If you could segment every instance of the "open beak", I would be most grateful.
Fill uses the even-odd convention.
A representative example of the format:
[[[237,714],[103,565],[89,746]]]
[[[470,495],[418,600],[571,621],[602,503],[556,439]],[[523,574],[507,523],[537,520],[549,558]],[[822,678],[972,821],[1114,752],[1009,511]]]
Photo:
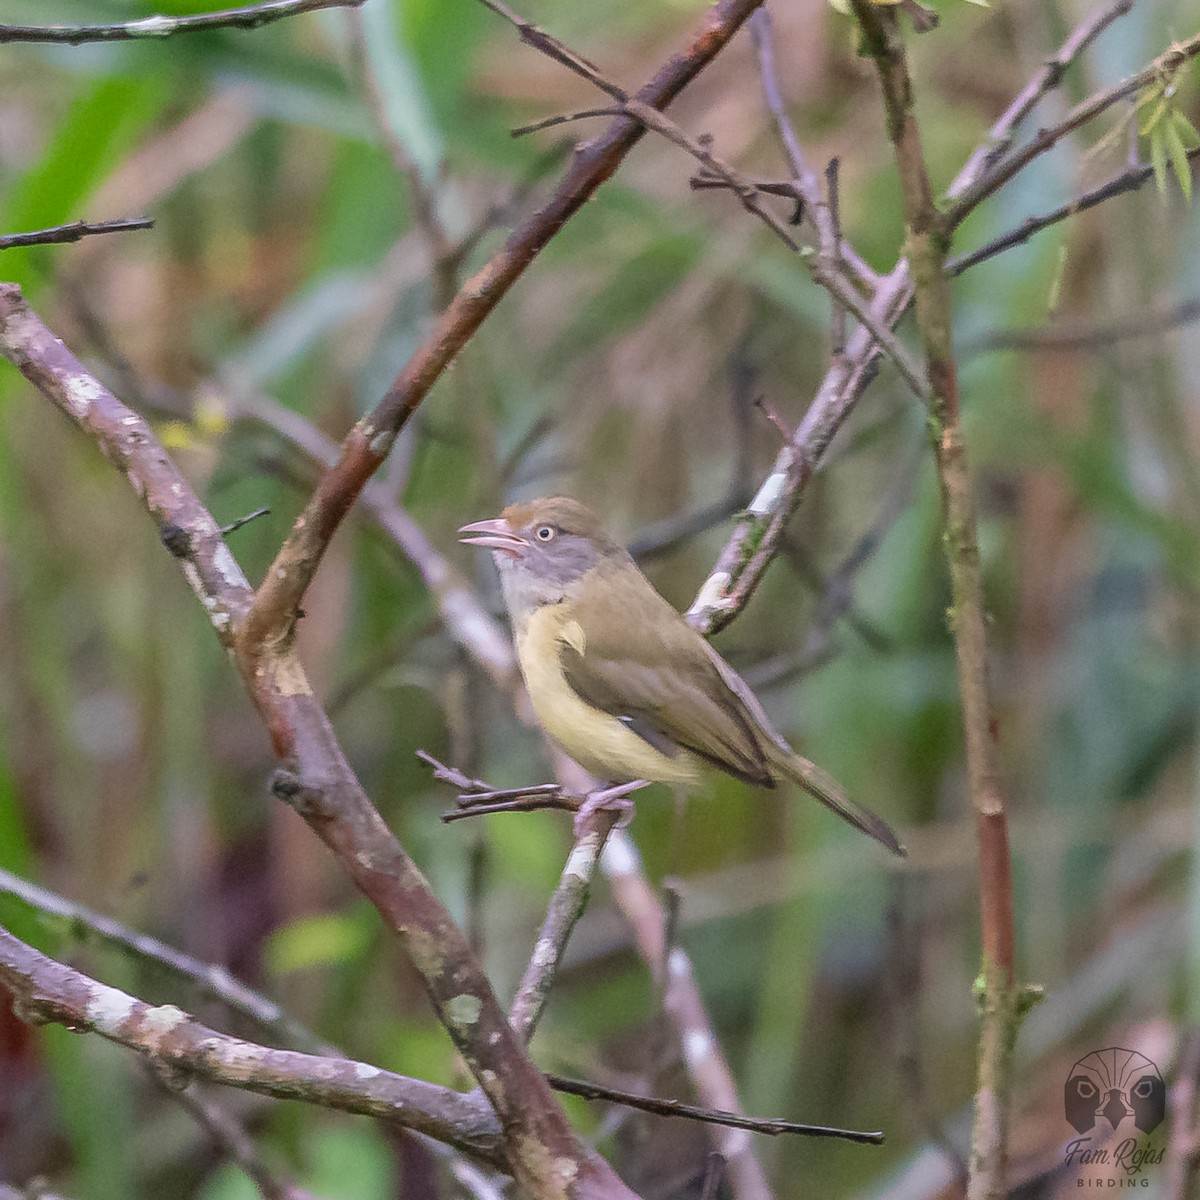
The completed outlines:
[[[460,542],[507,553],[518,558],[522,551],[528,548],[529,543],[514,532],[505,518],[493,518],[464,525],[458,532],[470,536],[460,537]]]

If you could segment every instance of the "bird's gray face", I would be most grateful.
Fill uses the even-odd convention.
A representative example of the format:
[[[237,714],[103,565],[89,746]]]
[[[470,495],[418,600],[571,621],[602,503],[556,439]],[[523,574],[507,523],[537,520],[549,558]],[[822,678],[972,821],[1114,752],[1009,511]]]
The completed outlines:
[[[535,517],[517,528],[505,517],[471,523],[459,529],[463,543],[489,548],[500,572],[502,588],[507,608],[515,622],[521,622],[534,608],[562,601],[576,582],[599,562],[602,555],[592,540],[555,523],[552,519]]]

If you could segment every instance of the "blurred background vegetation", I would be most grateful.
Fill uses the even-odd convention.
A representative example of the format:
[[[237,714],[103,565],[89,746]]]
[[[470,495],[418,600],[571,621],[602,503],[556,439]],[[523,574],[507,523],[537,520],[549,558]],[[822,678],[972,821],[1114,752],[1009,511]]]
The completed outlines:
[[[230,535],[239,562],[257,581],[316,477],[312,464],[245,412],[268,396],[336,439],[374,401],[426,331],[439,294],[410,186],[380,137],[378,112],[432,189],[452,237],[476,232],[465,266],[479,263],[534,205],[570,151],[559,128],[514,141],[513,125],[596,103],[586,84],[528,48],[474,0],[369,0],[363,38],[337,10],[263,28],[108,46],[4,47],[0,75],[0,230],[150,212],[154,231],[3,254],[0,271],[119,395],[150,415],[220,522],[268,505],[273,513]],[[967,430],[976,478],[1012,823],[1023,973],[1049,992],[1026,1025],[1019,1050],[1014,1177],[1029,1181],[1061,1154],[1061,1088],[1071,1062],[1104,1045],[1136,1046],[1168,1071],[1200,1006],[1200,889],[1193,879],[1200,505],[1196,339],[1171,310],[1195,299],[1199,223],[1175,186],[1119,198],[972,271],[954,285]],[[719,643],[806,752],[905,833],[912,856],[899,868],[813,806],[720,779],[680,811],[664,789],[641,797],[632,831],[653,879],[679,878],[681,932],[749,1112],[887,1131],[886,1148],[763,1138],[759,1149],[781,1196],[951,1195],[973,1087],[977,903],[938,507],[922,412],[886,368],[835,443],[762,590]],[[268,742],[191,593],[121,479],[13,370],[0,371],[0,865],[232,970],[359,1059],[452,1084],[464,1076],[398,948],[294,813],[268,798]],[[706,531],[648,552],[642,562],[667,597],[685,607],[775,455],[778,434],[748,402],[763,393],[789,424],[799,420],[827,361],[829,306],[800,263],[726,194],[689,191],[692,161],[651,135],[522,279],[410,423],[383,478],[432,542],[497,602],[491,563],[454,542],[454,529],[512,499],[565,490],[603,510],[621,536],[658,542],[657,523],[715,506],[725,514]],[[570,840],[568,820],[546,812],[442,826],[449,795],[413,758],[419,747],[503,786],[547,777],[544,747],[446,637],[419,573],[365,517],[341,531],[305,604],[304,656],[366,789],[459,917],[476,919],[497,990],[512,992]],[[253,1191],[123,1049],[53,1028],[31,1031],[0,1006],[0,1181],[44,1175],[67,1196],[240,1198]],[[875,79],[845,19],[817,0],[772,4],[783,92],[813,163],[841,156],[843,226],[874,267],[891,268],[903,233]],[[686,1098],[688,1090],[627,927],[598,887],[535,1045],[545,1067]],[[1086,9],[1081,3],[1018,0],[990,9],[941,3],[942,27],[914,44],[923,132],[935,179],[947,184],[993,119]],[[424,1151],[360,1119],[224,1095],[296,1180],[328,1198],[459,1195]],[[521,10],[629,86],[643,82],[695,23],[699,0],[529,1]],[[671,112],[750,175],[785,175],[744,32]],[[1130,146],[1127,111],[1036,164],[966,224],[955,249],[968,249],[1119,171]],[[683,1196],[704,1148],[695,1128],[565,1102],[647,1196]],[[238,1024],[181,984],[0,897],[0,919],[21,937],[146,1000],[174,1002],[221,1028]],[[1144,64],[1200,18],[1196,0],[1141,0],[1048,101],[1043,118]],[[200,0],[10,0],[5,22],[92,22],[205,9]]]

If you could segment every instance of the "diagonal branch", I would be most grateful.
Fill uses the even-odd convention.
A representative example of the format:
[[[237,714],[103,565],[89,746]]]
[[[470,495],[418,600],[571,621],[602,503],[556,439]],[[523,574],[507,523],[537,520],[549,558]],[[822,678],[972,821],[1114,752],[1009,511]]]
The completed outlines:
[[[47,43],[77,45],[84,43],[155,39],[178,34],[225,28],[253,30],[278,20],[321,9],[359,7],[365,0],[268,0],[264,3],[209,13],[178,16],[155,15],[131,21],[91,25],[18,26],[0,25],[0,43]]]
[[[1057,124],[1041,130],[1025,145],[980,174],[970,184],[950,195],[956,202],[945,216],[947,232],[952,231],[984,199],[991,196],[1035,159],[1049,150],[1070,133],[1086,124],[1121,101],[1130,97],[1164,74],[1170,74],[1200,53],[1200,33],[1174,45],[1157,57],[1146,67],[1107,89],[1080,102]]]
[[[147,217],[121,218],[98,222],[77,221],[40,230],[15,234],[0,235],[0,250],[40,245],[74,243],[86,237],[113,233],[152,229],[155,221]]]
[[[115,920],[0,869],[0,894],[12,896],[40,912],[51,915],[67,923],[73,935],[82,938],[97,938],[117,947],[134,958],[168,970],[192,983],[206,995],[245,1017],[273,1035],[315,1054],[339,1056],[340,1051],[317,1037],[264,995],[239,982],[222,966],[197,959],[153,937],[133,931]]]
[[[152,1006],[116,988],[110,987],[42,954],[0,927],[0,981],[13,994],[16,1013],[28,1022],[61,1024],[72,1030],[92,1032],[144,1055],[152,1065],[174,1077],[197,1078],[279,1098],[297,1099],[335,1109],[382,1118],[447,1143],[497,1166],[505,1163],[501,1131],[493,1115],[473,1098],[448,1088],[390,1073],[351,1059],[335,1059],[251,1043],[204,1026],[173,1005]]]
[[[284,643],[291,635],[302,598],[331,538],[369,478],[388,455],[395,437],[453,359],[550,240],[612,174],[645,133],[644,124],[623,115],[613,120],[601,134],[577,147],[571,164],[549,201],[511,233],[490,261],[463,286],[375,408],[350,431],[343,443],[337,464],[325,473],[258,590],[242,639],[245,656],[252,662],[270,643]],[[762,0],[719,0],[705,14],[700,28],[683,51],[673,56],[636,95],[637,102],[662,110],[708,65]]]

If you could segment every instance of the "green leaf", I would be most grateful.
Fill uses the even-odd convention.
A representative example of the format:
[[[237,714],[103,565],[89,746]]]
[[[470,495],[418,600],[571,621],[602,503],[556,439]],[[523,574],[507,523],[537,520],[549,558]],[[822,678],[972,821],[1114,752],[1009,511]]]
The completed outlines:
[[[268,941],[265,952],[267,968],[273,975],[282,975],[302,969],[351,961],[367,949],[370,939],[370,929],[361,919],[359,913],[317,915],[299,919],[275,932]]]
[[[1167,150],[1161,128],[1156,127],[1150,137],[1150,149],[1151,161],[1157,189],[1160,195],[1165,195],[1167,186]]]
[[[1168,108],[1168,101],[1163,97],[1142,121],[1139,126],[1139,132],[1141,136],[1150,135],[1157,127],[1160,120]]]
[[[1048,297],[1048,310],[1052,313],[1058,309],[1060,303],[1068,258],[1068,246],[1065,240],[1059,244],[1054,275],[1052,279]]]
[[[360,10],[365,35],[365,53],[378,90],[382,112],[392,134],[404,147],[426,181],[433,182],[443,153],[442,139],[419,74],[401,39],[393,8],[385,4],[370,4]]]
[[[1188,150],[1200,147],[1200,134],[1184,112],[1178,109],[1173,109],[1171,116],[1175,127],[1179,134],[1182,141]]]
[[[1192,191],[1191,170],[1186,148],[1175,124],[1171,122],[1164,125],[1164,139],[1173,170],[1186,199],[1191,200]]]

